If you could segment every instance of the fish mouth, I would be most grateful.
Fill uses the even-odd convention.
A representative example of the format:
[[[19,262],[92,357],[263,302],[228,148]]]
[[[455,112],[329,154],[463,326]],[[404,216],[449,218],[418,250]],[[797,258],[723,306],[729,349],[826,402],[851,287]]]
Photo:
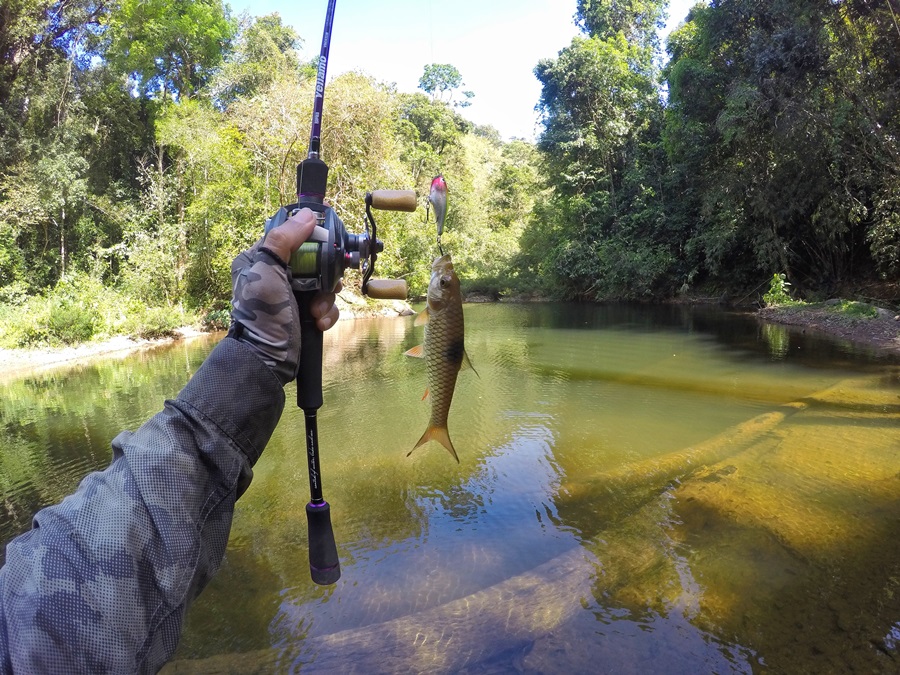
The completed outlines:
[[[450,254],[445,254],[435,259],[432,266],[432,270],[436,271],[441,268],[447,267],[449,266],[452,270],[452,260]]]

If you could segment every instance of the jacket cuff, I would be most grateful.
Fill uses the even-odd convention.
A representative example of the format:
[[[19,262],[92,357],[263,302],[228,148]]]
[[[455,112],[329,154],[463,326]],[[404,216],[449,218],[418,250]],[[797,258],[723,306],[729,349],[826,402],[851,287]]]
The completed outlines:
[[[213,422],[236,443],[252,465],[256,463],[269,440],[283,412],[285,401],[283,386],[268,366],[246,345],[227,336],[219,342],[178,396],[175,403],[187,403]]]

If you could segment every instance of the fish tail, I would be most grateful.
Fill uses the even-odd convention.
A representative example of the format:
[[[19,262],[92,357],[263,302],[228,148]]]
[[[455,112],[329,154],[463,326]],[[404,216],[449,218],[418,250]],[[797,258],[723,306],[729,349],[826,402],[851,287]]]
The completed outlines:
[[[459,459],[450,439],[448,429],[445,427],[429,426],[413,449],[406,456],[410,456],[415,450],[429,441],[433,440],[439,442],[445,447],[454,459],[459,463]]]

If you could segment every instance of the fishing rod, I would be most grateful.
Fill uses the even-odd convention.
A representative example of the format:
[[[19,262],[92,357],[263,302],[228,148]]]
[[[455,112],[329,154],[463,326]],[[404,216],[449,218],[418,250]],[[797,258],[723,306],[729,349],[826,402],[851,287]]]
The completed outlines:
[[[323,334],[316,326],[311,310],[311,301],[318,291],[334,292],[347,268],[363,271],[362,293],[376,299],[407,299],[406,280],[372,279],[378,254],[384,250],[383,242],[377,239],[377,228],[370,209],[413,212],[418,205],[414,190],[376,190],[366,194],[366,231],[358,235],[348,233],[332,207],[325,204],[329,166],[321,159],[322,117],[326,77],[336,0],[329,0],[318,66],[308,154],[297,166],[297,203],[283,207],[265,223],[266,232],[280,225],[300,209],[309,208],[315,213],[318,227],[312,236],[291,257],[292,286],[300,313],[301,349],[297,385],[297,406],[303,410],[306,430],[306,450],[309,475],[310,500],[306,507],[308,530],[309,563],[312,580],[319,585],[333,584],[341,577],[340,564],[331,521],[330,506],[324,498],[316,413],[323,404],[322,378]]]

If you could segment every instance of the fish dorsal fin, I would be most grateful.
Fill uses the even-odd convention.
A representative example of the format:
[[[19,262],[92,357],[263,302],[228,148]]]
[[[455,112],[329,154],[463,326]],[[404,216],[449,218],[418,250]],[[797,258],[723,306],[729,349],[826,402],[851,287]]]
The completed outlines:
[[[428,307],[426,306],[417,316],[414,322],[414,326],[422,326],[427,324],[429,320],[429,316]]]
[[[404,353],[404,355],[411,357],[418,358],[424,358],[424,350],[423,345],[417,345]]]

